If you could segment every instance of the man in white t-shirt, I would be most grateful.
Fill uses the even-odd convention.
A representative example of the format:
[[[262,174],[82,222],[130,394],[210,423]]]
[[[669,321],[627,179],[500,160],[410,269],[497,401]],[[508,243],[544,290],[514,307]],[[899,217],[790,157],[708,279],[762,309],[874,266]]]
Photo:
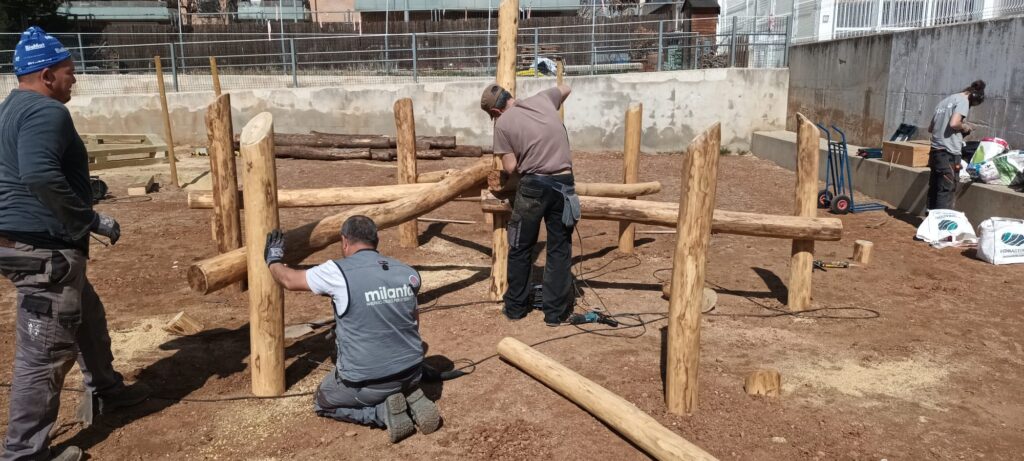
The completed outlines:
[[[418,272],[397,260],[380,255],[376,249],[378,242],[377,226],[369,217],[356,215],[346,220],[341,229],[343,259],[329,261],[308,270],[293,269],[284,264],[284,236],[279,229],[268,234],[265,250],[265,259],[275,280],[288,290],[307,291],[332,298],[338,355],[334,372],[325,377],[316,394],[315,409],[318,415],[344,421],[386,428],[393,444],[414,433],[414,423],[424,435],[436,431],[442,422],[437,407],[419,388],[424,350],[419,332],[416,295],[421,285]]]

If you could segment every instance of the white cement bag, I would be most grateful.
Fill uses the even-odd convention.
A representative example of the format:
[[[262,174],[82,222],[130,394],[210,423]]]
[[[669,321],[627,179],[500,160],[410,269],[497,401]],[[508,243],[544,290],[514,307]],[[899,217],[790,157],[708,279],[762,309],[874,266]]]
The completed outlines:
[[[981,223],[979,227],[980,236],[977,251],[978,258],[996,265],[1024,263],[1024,220],[1008,218],[990,218]]]
[[[973,227],[967,219],[964,213],[953,210],[943,209],[934,209],[929,211],[927,216],[917,230],[916,238],[931,243],[948,242],[952,243],[976,241],[977,237]]]
[[[1009,145],[1004,139],[998,138],[984,138],[979,144],[979,146],[972,157],[970,163],[973,164],[980,164],[986,162],[999,155],[1009,150]]]

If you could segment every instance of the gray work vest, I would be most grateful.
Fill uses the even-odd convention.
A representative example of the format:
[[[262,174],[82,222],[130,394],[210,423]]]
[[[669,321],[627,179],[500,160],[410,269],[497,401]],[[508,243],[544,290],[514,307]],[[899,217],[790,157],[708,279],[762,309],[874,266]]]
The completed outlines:
[[[336,364],[343,380],[350,382],[372,381],[391,376],[409,369],[421,363],[423,358],[423,348],[415,313],[417,306],[416,295],[420,287],[419,274],[412,268],[394,259],[385,257],[373,250],[362,250],[346,258],[333,261],[341,271],[348,287],[349,303],[346,310],[335,324],[338,356]]]

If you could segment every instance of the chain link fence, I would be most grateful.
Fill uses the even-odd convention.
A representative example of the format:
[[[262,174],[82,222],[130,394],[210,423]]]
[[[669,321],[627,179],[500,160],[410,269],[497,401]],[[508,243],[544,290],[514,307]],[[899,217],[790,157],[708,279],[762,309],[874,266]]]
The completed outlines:
[[[360,83],[413,83],[493,77],[497,60],[497,30],[487,29],[423,33],[289,35],[281,33],[233,40],[191,41],[189,34],[182,34],[182,41],[125,45],[84,45],[96,38],[81,34],[55,34],[75,56],[77,71],[76,95],[151,93],[157,91],[155,57],[159,55],[168,91],[212,91],[210,56],[215,56],[223,90],[334,86]],[[517,39],[520,76],[536,76],[537,57],[563,62],[566,76],[733,67],[773,68],[786,66],[789,25],[787,18],[748,18],[732,17],[719,19],[610,22],[596,21],[589,25],[570,25],[520,28]],[[13,50],[0,50],[0,90],[5,94],[17,84],[12,68]]]

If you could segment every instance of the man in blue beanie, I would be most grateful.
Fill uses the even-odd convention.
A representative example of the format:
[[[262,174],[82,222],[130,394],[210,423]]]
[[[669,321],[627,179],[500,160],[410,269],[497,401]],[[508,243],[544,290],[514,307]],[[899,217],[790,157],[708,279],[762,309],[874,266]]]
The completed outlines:
[[[87,388],[79,414],[89,423],[95,406],[99,413],[143,402],[151,392],[143,385],[125,386],[122,376],[113,369],[111,346],[103,305],[86,275],[90,233],[96,233],[116,244],[121,232],[116,220],[93,210],[86,149],[64,104],[70,100],[76,66],[60,41],[34,26],[23,33],[14,53],[14,68],[19,84],[0,105],[0,273],[14,283],[18,293],[14,371],[10,389],[9,420],[2,460],[80,460],[83,452],[78,447],[68,447],[55,456],[50,450],[50,433],[58,414],[61,390],[66,375],[77,359]]]

